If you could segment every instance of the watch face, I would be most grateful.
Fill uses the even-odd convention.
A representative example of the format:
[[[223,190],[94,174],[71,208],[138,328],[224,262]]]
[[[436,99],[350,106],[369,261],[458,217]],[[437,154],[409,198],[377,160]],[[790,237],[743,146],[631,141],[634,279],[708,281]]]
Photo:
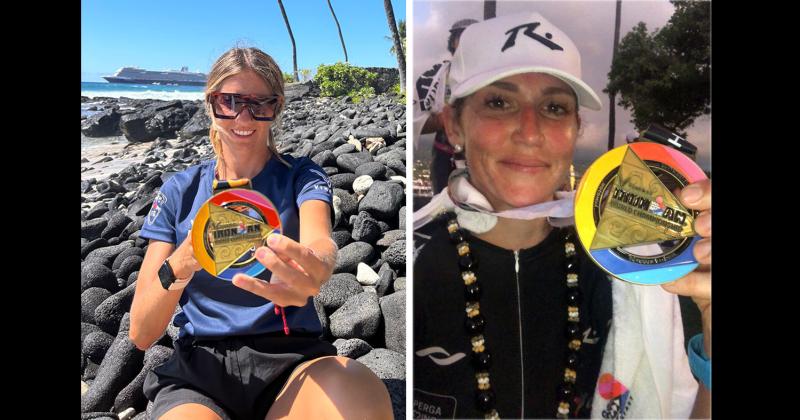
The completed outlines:
[[[165,289],[169,287],[173,283],[175,282],[176,278],[173,271],[169,265],[168,261],[165,261],[159,269],[158,273],[159,279]]]

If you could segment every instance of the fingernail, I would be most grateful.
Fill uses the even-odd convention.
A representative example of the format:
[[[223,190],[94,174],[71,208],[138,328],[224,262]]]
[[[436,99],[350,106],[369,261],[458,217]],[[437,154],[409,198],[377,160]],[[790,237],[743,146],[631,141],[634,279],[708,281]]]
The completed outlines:
[[[262,247],[258,249],[256,253],[256,258],[260,259],[264,259],[267,257],[268,253],[267,254],[267,249],[263,247]]]
[[[270,234],[267,239],[267,242],[269,246],[274,246],[278,244],[280,240],[281,235],[279,234]]]
[[[683,199],[686,203],[694,203],[700,200],[702,194],[702,190],[699,186],[693,185],[689,185],[683,190],[681,195]]]
[[[705,259],[709,255],[711,250],[710,247],[711,246],[710,241],[699,241],[695,246],[695,255],[698,256],[698,259]]]

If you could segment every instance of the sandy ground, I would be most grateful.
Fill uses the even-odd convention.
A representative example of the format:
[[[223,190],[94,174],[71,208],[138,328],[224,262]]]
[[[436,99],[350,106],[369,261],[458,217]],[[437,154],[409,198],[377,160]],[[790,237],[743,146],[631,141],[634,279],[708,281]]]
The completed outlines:
[[[82,135],[81,161],[81,180],[92,178],[99,180],[106,178],[110,174],[115,173],[123,169],[130,164],[140,162],[144,160],[144,153],[152,144],[152,142],[142,143],[129,143],[124,136],[100,139],[96,138],[87,138]],[[106,157],[112,157],[113,160],[106,162],[96,163]],[[89,161],[85,163],[84,159]]]

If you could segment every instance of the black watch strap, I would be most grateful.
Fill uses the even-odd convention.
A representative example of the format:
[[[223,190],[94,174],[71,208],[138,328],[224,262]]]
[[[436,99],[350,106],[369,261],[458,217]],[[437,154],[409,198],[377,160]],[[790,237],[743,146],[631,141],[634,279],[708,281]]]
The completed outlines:
[[[166,259],[158,271],[158,276],[162,285],[165,290],[168,290],[169,288],[177,279],[170,265],[168,260]]]

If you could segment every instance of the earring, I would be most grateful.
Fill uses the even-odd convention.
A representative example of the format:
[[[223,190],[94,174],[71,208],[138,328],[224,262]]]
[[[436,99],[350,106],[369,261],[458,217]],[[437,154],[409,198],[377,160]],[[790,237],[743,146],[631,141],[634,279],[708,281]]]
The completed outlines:
[[[457,144],[453,146],[453,148],[455,153],[459,153],[463,152],[463,146],[459,144]]]

